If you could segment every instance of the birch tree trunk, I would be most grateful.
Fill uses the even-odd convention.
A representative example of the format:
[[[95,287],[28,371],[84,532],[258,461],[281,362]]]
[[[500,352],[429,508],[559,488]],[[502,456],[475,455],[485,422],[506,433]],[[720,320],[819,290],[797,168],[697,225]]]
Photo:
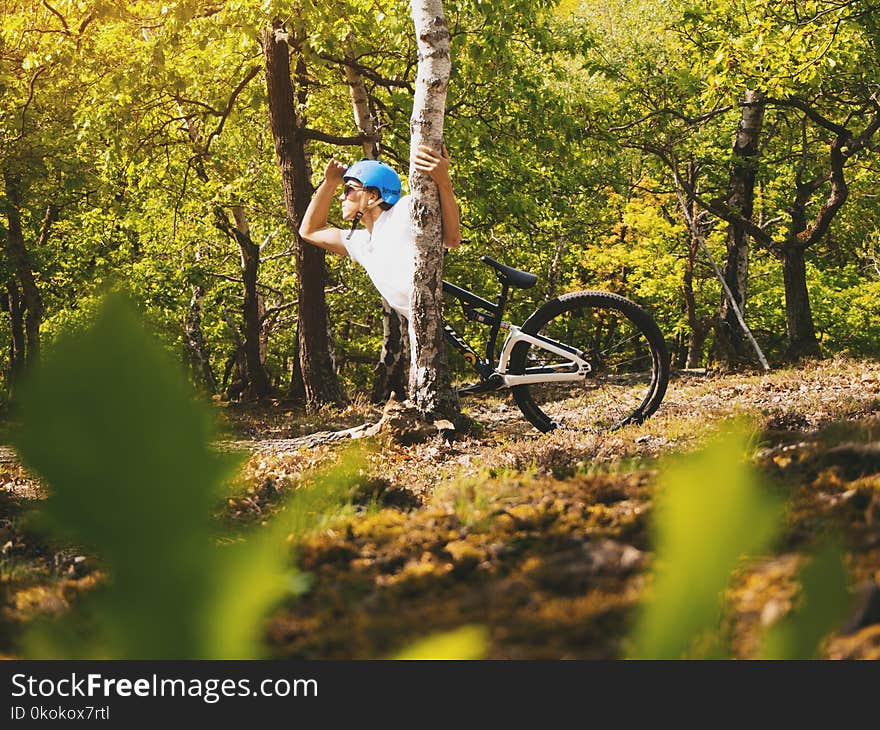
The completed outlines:
[[[355,61],[354,56],[350,49],[346,49],[345,56],[344,74],[349,88],[355,124],[363,139],[362,146],[362,151],[365,158],[377,159],[379,155],[379,139],[374,118],[370,111],[368,95],[363,77],[355,67]]]
[[[405,400],[407,390],[410,349],[408,345],[408,321],[393,310],[383,298],[383,341],[379,360],[374,369],[373,388],[371,392],[371,403],[383,403],[388,401],[392,394],[397,394],[399,400]]]
[[[404,400],[407,386],[409,349],[406,344],[408,325],[406,319],[401,316],[382,297],[383,317],[383,339],[380,357],[374,369],[373,384],[370,400],[375,403],[385,403],[394,392]],[[346,50],[345,57],[344,74],[349,88],[356,128],[363,138],[362,151],[365,158],[378,159],[380,149],[379,137],[375,118],[370,109],[368,93],[362,76],[355,67],[355,61],[352,51]]]
[[[743,219],[750,221],[753,215],[755,180],[758,165],[759,139],[763,124],[765,105],[763,96],[760,92],[747,90],[733,148],[727,199],[728,207],[739,212]],[[749,235],[740,221],[728,222],[727,239],[727,258],[722,272],[743,317],[745,313],[748,285],[749,255]],[[727,297],[722,293],[718,314],[715,345],[715,360],[730,367],[746,359],[748,343]]]
[[[342,403],[345,399],[335,371],[330,340],[330,326],[325,294],[326,273],[324,265],[324,250],[303,242],[296,233],[311,197],[310,168],[305,146],[304,123],[297,113],[286,32],[282,24],[276,20],[272,28],[265,28],[262,34],[271,125],[282,183],[287,219],[298,240],[296,256],[298,299],[298,337],[299,359],[308,410],[313,411],[328,403]]]
[[[410,329],[411,350],[410,397],[417,409],[429,420],[438,418],[459,420],[460,408],[456,394],[452,389],[446,364],[445,347],[442,325],[442,293],[443,247],[439,194],[433,181],[410,164],[410,184],[412,196],[411,217],[416,251]],[[442,0],[410,0],[418,47],[418,68],[411,124],[411,151],[423,144],[439,151],[442,146],[446,94],[451,69],[450,37],[443,11]]]
[[[202,307],[205,295],[205,288],[200,284],[193,284],[191,288],[191,298],[184,322],[185,341],[189,355],[193,375],[200,386],[212,394],[217,392],[217,383],[210,364],[210,356],[202,330]],[[186,114],[181,104],[177,103],[178,108],[195,152],[194,168],[199,179],[205,182],[209,181],[202,154],[204,143],[200,130],[192,117]],[[197,264],[201,261],[200,245],[196,243],[194,258]],[[222,216],[222,210],[216,205],[214,210],[215,220]]]
[[[199,385],[211,394],[217,393],[217,382],[211,367],[207,348],[204,338],[201,323],[202,304],[205,296],[205,289],[200,285],[193,285],[191,299],[185,317],[184,326],[185,340],[190,359],[192,371]]]

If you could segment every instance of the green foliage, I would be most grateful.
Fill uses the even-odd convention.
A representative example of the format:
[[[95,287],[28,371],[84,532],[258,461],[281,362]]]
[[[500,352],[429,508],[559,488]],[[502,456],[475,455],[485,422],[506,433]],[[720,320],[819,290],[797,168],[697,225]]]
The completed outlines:
[[[632,633],[630,657],[640,659],[724,658],[726,650],[719,631],[723,608],[722,597],[733,573],[744,561],[765,551],[782,528],[781,503],[744,460],[749,444],[748,430],[741,424],[718,436],[704,451],[680,459],[662,472],[654,521],[655,565],[649,601],[642,608]],[[816,657],[820,641],[835,628],[849,602],[841,548],[830,543],[818,550],[799,578],[802,588],[800,607],[770,630],[763,647],[762,656],[776,659],[803,659]]]
[[[282,513],[276,516],[273,528],[290,542],[296,543],[305,533],[333,519],[340,506],[349,502],[353,494],[365,480],[364,461],[367,446],[356,444],[340,454],[330,467],[319,470],[294,492]]]
[[[483,627],[477,626],[465,626],[457,629],[432,635],[414,642],[390,658],[398,660],[477,660],[485,658],[489,643],[488,631]]]
[[[768,659],[796,660],[815,659],[823,638],[837,627],[843,618],[850,601],[847,585],[847,577],[843,561],[843,553],[841,547],[830,541],[822,546],[800,572],[801,593],[798,607],[769,630],[761,654]]]
[[[275,526],[220,548],[211,518],[222,486],[239,460],[211,450],[212,425],[206,408],[194,401],[192,392],[160,346],[145,334],[140,320],[118,294],[105,301],[90,328],[60,337],[52,356],[28,385],[22,397],[23,424],[15,441],[24,461],[49,484],[51,493],[42,511],[46,530],[94,550],[106,564],[110,579],[81,607],[88,629],[79,637],[59,626],[48,626],[29,637],[28,654],[32,657],[175,658],[248,658],[260,655],[260,617],[292,587],[285,536],[300,533],[350,492],[356,457],[345,459],[336,471],[317,480],[313,488],[302,488]]]
[[[720,596],[727,584],[732,571],[744,557],[757,554],[765,548],[778,528],[780,505],[758,482],[753,472],[742,461],[747,441],[746,431],[741,427],[724,435],[704,451],[681,461],[663,472],[656,502],[655,527],[656,564],[650,602],[642,614],[633,635],[634,648],[631,654],[634,658],[682,658],[694,651],[694,641],[717,627],[721,612]]]
[[[340,61],[349,51],[360,65],[382,135],[383,158],[408,173],[409,123],[417,58],[408,3],[398,0],[372,10],[348,1],[288,3],[240,0],[209,7],[194,0],[72,4],[52,10],[36,0],[5,2],[0,31],[0,168],[20,175],[22,222],[44,308],[45,338],[81,320],[106,288],[124,281],[170,351],[187,358],[183,326],[196,283],[204,288],[200,324],[218,380],[235,349],[233,327],[241,323],[240,260],[235,245],[213,226],[213,209],[243,206],[255,241],[265,242],[259,286],[267,307],[284,307],[265,321],[266,363],[273,385],[287,386],[294,349],[297,289],[294,256],[297,240],[286,222],[272,136],[267,124],[261,33],[276,18],[284,19],[294,41],[292,60],[306,69],[295,81],[298,111],[311,129],[345,137],[355,132]],[[808,98],[820,114],[860,131],[868,123],[877,76],[876,11],[857,12],[852,4],[782,6],[769,0],[694,4],[680,0],[610,0],[485,2],[446,0],[453,66],[444,128],[467,244],[446,258],[445,277],[492,297],[498,288],[492,272],[477,261],[482,253],[540,275],[538,287],[516,293],[509,319],[522,322],[549,294],[582,287],[611,289],[637,299],[655,315],[668,338],[684,342],[690,327],[681,302],[688,238],[670,170],[692,167],[693,181],[705,200],[725,197],[740,100],[746,87],[780,98]],[[877,353],[876,279],[863,248],[877,229],[872,199],[879,175],[868,149],[846,162],[850,196],[808,271],[820,343],[827,352]],[[765,116],[755,217],[770,222],[775,241],[788,235],[794,186],[824,176],[831,133],[792,107],[770,105]],[[331,317],[347,386],[367,390],[381,338],[379,299],[371,284],[351,262],[328,257]],[[769,354],[782,352],[785,324],[781,270],[774,256],[753,246],[747,317]],[[722,290],[699,256],[693,273],[697,315],[705,319],[716,311]],[[331,156],[351,162],[362,149],[314,141],[309,146],[315,180]],[[710,216],[703,222],[713,251],[722,248],[725,226]],[[48,239],[40,241],[41,223],[50,202],[60,209]],[[0,184],[0,239],[5,235],[5,192]],[[9,328],[1,327],[0,350],[9,350]],[[821,185],[808,212],[828,193]]]

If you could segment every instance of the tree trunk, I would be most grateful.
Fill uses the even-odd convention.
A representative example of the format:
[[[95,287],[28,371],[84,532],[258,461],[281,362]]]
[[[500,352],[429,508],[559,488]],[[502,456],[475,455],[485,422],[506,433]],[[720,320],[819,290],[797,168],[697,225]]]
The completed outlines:
[[[191,299],[184,323],[185,341],[189,354],[192,370],[197,384],[211,394],[217,393],[217,383],[210,365],[210,357],[202,330],[201,321],[202,304],[205,294],[204,286],[195,283],[191,288]],[[206,183],[209,179],[202,154],[205,145],[199,128],[191,116],[186,114],[182,104],[178,103],[177,107],[182,117],[194,150],[194,168],[199,179]],[[215,219],[225,218],[221,207],[215,206],[214,211]],[[197,242],[195,252],[195,260],[198,265],[201,258],[200,248]]]
[[[840,132],[830,145],[830,173],[803,180],[806,165],[802,162],[798,170],[794,199],[789,210],[791,221],[785,242],[777,248],[779,257],[782,261],[786,308],[787,349],[785,355],[787,359],[796,360],[802,357],[820,356],[821,352],[814,327],[806,282],[805,251],[826,233],[834,217],[848,199],[848,186],[844,176],[845,161],[844,146],[852,153],[856,145],[848,133]],[[830,190],[827,197],[812,220],[808,222],[807,211],[814,194],[825,186],[826,182],[830,182]],[[873,129],[871,136],[880,124],[880,114]]]
[[[427,418],[460,419],[460,408],[456,394],[452,389],[447,366],[442,321],[442,288],[443,254],[442,230],[439,194],[433,181],[410,164],[410,179],[412,198],[411,216],[416,254],[412,295],[410,396],[416,408]],[[442,0],[411,0],[411,7],[418,47],[418,69],[411,125],[411,151],[424,144],[438,151],[442,146],[446,94],[451,67],[450,52],[450,37],[443,11]]]
[[[683,292],[687,319],[689,327],[689,332],[687,340],[687,352],[685,364],[686,368],[695,368],[700,367],[703,347],[710,328],[705,318],[698,317],[696,298],[693,287],[693,280],[694,266],[698,243],[691,237],[688,256],[685,263],[685,271],[683,279]]]
[[[802,247],[789,246],[782,249],[780,253],[783,269],[788,347],[785,354],[788,359],[796,360],[803,357],[820,356],[820,349],[814,328],[806,280],[805,251]]]
[[[388,305],[383,298],[383,340],[380,358],[375,367],[371,402],[376,403],[385,403],[391,396],[395,392],[400,400],[405,400],[407,391],[409,353],[407,345],[408,339],[408,322]]]
[[[233,213],[235,224],[235,236],[241,251],[244,301],[243,312],[244,316],[243,339],[244,352],[247,364],[249,385],[248,396],[259,399],[268,395],[271,389],[261,354],[261,332],[260,305],[257,287],[260,254],[259,247],[253,242],[245,212],[240,206],[234,206]]]
[[[547,280],[547,286],[545,299],[548,300],[556,297],[562,273],[562,258],[568,247],[568,238],[564,235],[557,236],[554,252],[554,256],[548,269]]]
[[[297,403],[305,403],[306,399],[305,390],[305,386],[303,381],[301,363],[299,355],[299,331],[297,326],[295,333],[294,342],[294,350],[292,358],[291,376],[287,394],[288,398]]]
[[[8,383],[8,394],[10,399],[14,398],[19,383],[25,368],[25,346],[24,312],[19,289],[15,280],[11,275],[7,282],[7,296],[11,335],[10,340]]]
[[[200,285],[193,285],[191,298],[185,319],[184,325],[185,339],[194,377],[199,387],[211,394],[217,393],[217,383],[210,364],[210,360],[201,325],[201,318],[202,304],[205,293],[204,288]]]
[[[4,169],[4,180],[7,202],[6,210],[8,223],[7,252],[19,282],[25,312],[25,323],[26,341],[25,364],[29,370],[39,363],[40,341],[40,328],[43,312],[43,302],[37,287],[30,256],[26,244],[21,223],[20,206],[21,202],[19,184],[14,174]],[[48,238],[48,231],[55,214],[53,206],[48,207],[40,240]]]
[[[230,330],[235,345],[235,349],[228,362],[224,374],[222,386],[224,393],[224,397],[230,400],[238,400],[249,387],[249,376],[245,354],[245,348],[239,331],[231,314],[228,309],[224,308],[222,314]],[[236,371],[237,378],[231,383],[228,382],[234,367]]]
[[[373,372],[373,387],[370,397],[373,403],[383,403],[389,399],[392,393],[397,393],[402,400],[405,396],[406,388],[408,351],[406,345],[407,321],[388,306],[388,302],[382,299],[382,350]],[[351,97],[351,107],[354,114],[354,123],[364,139],[361,146],[364,157],[375,161],[379,156],[379,136],[375,118],[370,110],[370,102],[364,79],[355,67],[354,54],[348,49],[345,54],[345,78]]]
[[[714,321],[712,317],[699,315],[694,285],[695,264],[701,248],[701,242],[706,234],[704,217],[700,211],[695,196],[697,185],[697,166],[692,158],[687,164],[687,182],[684,193],[678,189],[678,199],[688,230],[687,252],[683,277],[682,290],[686,316],[689,328],[683,365],[688,368],[698,368],[701,362],[703,346]],[[680,180],[676,175],[676,181]]]
[[[763,95],[759,92],[747,90],[733,148],[727,199],[727,207],[736,211],[746,220],[751,220],[753,213],[756,171],[758,166],[759,139],[763,123],[765,107]],[[740,221],[728,222],[726,247],[727,255],[723,271],[724,277],[743,317],[747,298],[749,257],[749,235]],[[748,343],[727,297],[722,293],[718,314],[715,344],[715,359],[732,367],[746,359]]]
[[[408,375],[407,360],[409,353],[406,344],[407,321],[397,314],[383,298],[383,338],[380,358],[374,369],[374,376],[371,397],[372,403],[381,403],[387,401],[392,393],[397,393],[404,400]],[[355,67],[353,55],[349,49],[345,55],[346,63],[344,67],[346,81],[349,87],[356,127],[363,137],[362,152],[365,158],[378,159],[380,148],[379,137],[375,119],[369,107],[369,99],[363,78]]]
[[[305,148],[304,123],[297,115],[291,74],[287,36],[281,23],[276,20],[272,29],[265,28],[262,35],[265,60],[271,126],[275,142],[276,156],[281,175],[287,218],[298,240],[296,259],[298,286],[298,341],[300,365],[305,391],[307,409],[312,412],[327,403],[342,403],[345,399],[332,363],[329,318],[324,290],[326,279],[323,249],[302,242],[297,232],[312,194],[309,164]],[[297,69],[298,75],[305,75],[301,60]]]
[[[368,95],[362,75],[357,70],[354,65],[354,57],[349,49],[345,54],[346,63],[344,67],[345,78],[349,87],[352,106],[356,126],[363,138],[362,151],[365,158],[377,159],[379,155],[379,139],[374,117],[370,112]]]
[[[265,317],[266,309],[265,297],[258,292],[257,295],[257,311],[260,331],[259,336],[259,359],[265,370],[265,365],[268,353],[269,337],[268,338],[270,327]]]

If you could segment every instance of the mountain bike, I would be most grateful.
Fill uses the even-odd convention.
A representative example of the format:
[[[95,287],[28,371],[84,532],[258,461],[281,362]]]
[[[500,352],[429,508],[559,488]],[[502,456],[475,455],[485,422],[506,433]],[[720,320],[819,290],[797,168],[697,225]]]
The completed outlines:
[[[445,339],[459,351],[481,378],[477,382],[457,388],[460,396],[510,389],[519,409],[530,423],[544,433],[558,428],[585,431],[615,430],[629,424],[640,423],[656,411],[665,395],[669,378],[669,357],[663,336],[651,316],[637,304],[621,296],[605,291],[578,291],[562,295],[544,303],[519,327],[502,320],[510,288],[529,289],[538,281],[538,276],[503,264],[485,255],[480,259],[494,269],[502,288],[495,303],[444,279],[443,291],[461,303],[465,318],[490,327],[483,358],[444,320]],[[493,364],[498,335],[502,328],[508,331],[497,364]]]

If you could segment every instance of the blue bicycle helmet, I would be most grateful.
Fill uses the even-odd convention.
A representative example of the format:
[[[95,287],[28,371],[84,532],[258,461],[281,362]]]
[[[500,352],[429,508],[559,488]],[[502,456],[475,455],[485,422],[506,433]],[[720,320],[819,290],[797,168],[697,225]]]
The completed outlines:
[[[349,167],[343,177],[344,180],[355,180],[365,187],[378,189],[382,201],[393,206],[401,197],[401,179],[392,167],[381,161],[369,159],[362,159]]]

